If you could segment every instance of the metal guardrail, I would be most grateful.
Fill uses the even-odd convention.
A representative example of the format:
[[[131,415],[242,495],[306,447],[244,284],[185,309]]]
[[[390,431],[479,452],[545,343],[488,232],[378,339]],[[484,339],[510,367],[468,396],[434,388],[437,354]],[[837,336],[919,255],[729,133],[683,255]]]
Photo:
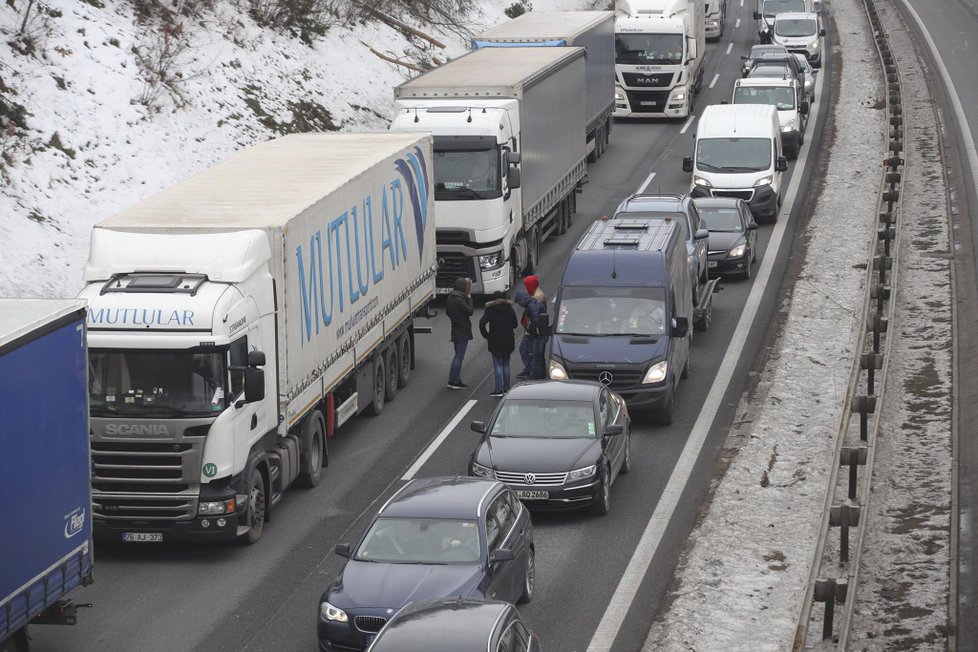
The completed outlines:
[[[885,75],[888,153],[883,162],[877,208],[880,225],[871,253],[864,299],[863,321],[843,408],[843,414],[836,440],[836,464],[832,466],[807,592],[798,617],[793,650],[822,649],[846,650],[855,606],[855,598],[865,531],[882,396],[889,360],[890,340],[886,331],[893,320],[895,305],[893,289],[898,279],[899,226],[901,215],[899,201],[902,188],[903,153],[903,95],[900,73],[889,46],[874,0],[863,0],[876,42],[881,68]],[[816,604],[821,604],[822,625],[819,639],[810,629],[819,616]],[[853,527],[855,531],[855,545],[849,546]],[[834,546],[836,530],[839,536]]]

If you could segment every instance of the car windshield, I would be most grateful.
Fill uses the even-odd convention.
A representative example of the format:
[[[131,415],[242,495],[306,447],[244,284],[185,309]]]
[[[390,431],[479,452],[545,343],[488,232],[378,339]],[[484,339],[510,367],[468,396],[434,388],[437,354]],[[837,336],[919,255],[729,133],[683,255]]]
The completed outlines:
[[[89,378],[90,408],[92,416],[179,417],[213,416],[225,409],[228,386],[227,351],[199,353],[183,350],[158,350],[140,351],[118,350],[91,350],[89,354]]]
[[[485,150],[462,150],[436,151],[434,158],[434,171],[436,200],[460,200],[485,199],[498,196],[501,191],[500,155],[495,148]]]
[[[594,410],[592,402],[574,401],[509,399],[503,403],[490,430],[490,435],[498,437],[567,438],[592,438],[597,436]]]
[[[711,172],[727,172],[732,173],[765,171],[771,167],[773,146],[770,138],[707,138],[697,140],[696,149],[696,165],[699,170]]]
[[[630,335],[635,336],[649,336],[664,335],[666,331],[665,289],[660,287],[565,287],[561,292],[557,314],[556,333],[564,335],[608,336]]]
[[[774,30],[776,35],[786,37],[800,37],[811,36],[817,33],[816,20],[807,18],[799,19],[780,19],[775,22]]]
[[[708,207],[698,206],[701,220],[705,227],[711,232],[727,232],[732,233],[743,232],[744,228],[739,212],[736,208],[716,207]]]
[[[683,34],[655,34],[633,33],[619,33],[615,35],[616,63],[643,65],[649,64],[656,65],[667,65],[680,63],[683,59]]]
[[[472,520],[450,519],[380,517],[374,521],[354,555],[355,560],[371,562],[417,564],[465,564],[478,563],[481,556],[481,546],[477,523]]]
[[[805,0],[765,0],[762,13],[766,17],[773,17],[780,13],[789,12],[802,12],[806,11]]]
[[[733,104],[751,104],[774,105],[779,110],[790,110],[795,108],[795,93],[791,87],[762,87],[740,86],[735,89]]]

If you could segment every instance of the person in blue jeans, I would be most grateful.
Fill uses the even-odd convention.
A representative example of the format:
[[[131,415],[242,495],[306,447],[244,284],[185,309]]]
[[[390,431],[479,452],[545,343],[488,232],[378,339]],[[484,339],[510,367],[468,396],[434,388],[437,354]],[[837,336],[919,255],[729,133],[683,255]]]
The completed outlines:
[[[473,339],[471,320],[474,310],[473,302],[471,296],[472,281],[467,278],[458,278],[446,301],[446,314],[449,318],[451,323],[451,340],[454,346],[454,355],[451,365],[447,387],[451,389],[463,389],[469,386],[461,381],[461,369],[469,340]]]
[[[523,365],[523,369],[518,375],[519,378],[528,378],[532,376],[533,365],[532,339],[529,332],[530,327],[529,322],[529,315],[524,304],[519,304],[524,306],[524,310],[520,321],[523,331],[523,335],[519,347],[519,352]],[[539,286],[539,278],[535,275],[528,275],[523,278],[523,282],[528,296],[532,297]]]
[[[479,322],[479,328],[482,335],[488,342],[488,348],[492,358],[495,384],[494,390],[490,395],[496,397],[502,397],[510,388],[510,357],[515,348],[515,337],[514,332],[519,324],[511,302],[503,292],[495,292],[485,306],[485,311]]]
[[[546,330],[542,325],[546,323],[546,297],[538,287],[533,296],[523,291],[518,291],[515,296],[515,303],[523,307],[525,320],[524,333],[524,341],[526,345],[526,354],[521,343],[521,356],[524,360],[525,369],[517,376],[521,378],[527,378],[540,379],[545,378],[545,372],[543,359],[545,346],[548,338]]]

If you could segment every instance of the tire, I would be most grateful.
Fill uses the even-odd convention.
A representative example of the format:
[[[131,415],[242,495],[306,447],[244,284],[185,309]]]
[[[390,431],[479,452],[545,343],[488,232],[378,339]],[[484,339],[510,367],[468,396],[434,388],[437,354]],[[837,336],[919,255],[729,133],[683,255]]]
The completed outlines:
[[[568,202],[566,199],[561,201],[558,207],[558,212],[557,223],[555,231],[556,235],[560,236],[565,234],[567,230],[567,218]]]
[[[9,638],[4,641],[0,642],[0,652],[29,652],[29,640],[27,630],[27,625],[18,630]]]
[[[750,280],[752,276],[752,265],[753,261],[751,257],[753,256],[753,252],[751,252],[751,256],[748,257],[745,270],[744,269],[743,276],[744,280]]]
[[[399,386],[398,377],[400,362],[399,353],[397,344],[395,342],[384,352],[387,382],[385,389],[385,402],[390,402],[395,399]]]
[[[325,430],[322,420],[317,412],[307,420],[303,427],[302,443],[307,448],[309,457],[309,471],[300,473],[296,481],[297,485],[304,488],[313,488],[318,485],[322,477],[322,471],[327,462],[327,451],[325,441]]]
[[[687,354],[687,358],[681,373],[680,378],[683,379],[687,379],[689,376],[689,372],[690,364],[689,357]]]
[[[659,410],[656,416],[656,420],[659,425],[670,425],[673,423],[674,413],[674,397],[670,396],[669,400],[666,406]]]
[[[412,340],[409,332],[405,332],[399,339],[397,344],[399,361],[399,365],[397,369],[398,385],[402,388],[406,386],[410,380],[412,370],[411,366],[412,350]]]
[[[527,550],[527,557],[524,570],[525,571],[523,585],[523,590],[518,600],[519,604],[529,603],[533,599],[535,587],[535,554],[532,547]]]
[[[387,380],[385,361],[386,356],[378,354],[374,356],[374,361],[372,383],[372,400],[366,411],[372,416],[378,416],[383,412],[385,404]]]
[[[606,467],[602,467],[600,474],[601,480],[598,498],[592,506],[593,513],[600,515],[605,515],[609,513],[610,509],[610,475]]]
[[[520,279],[518,265],[518,258],[514,249],[510,254],[509,290],[514,292]]]
[[[262,537],[267,511],[267,495],[263,475],[256,469],[253,474],[248,489],[249,502],[247,516],[249,529],[241,538],[242,542],[248,545],[253,545]]]
[[[532,236],[528,241],[528,246],[527,267],[530,273],[536,274],[539,258],[540,233],[538,228],[534,227],[532,230]]]
[[[626,437],[624,460],[620,469],[620,474],[624,475],[630,473],[630,439],[631,441],[630,434]]]

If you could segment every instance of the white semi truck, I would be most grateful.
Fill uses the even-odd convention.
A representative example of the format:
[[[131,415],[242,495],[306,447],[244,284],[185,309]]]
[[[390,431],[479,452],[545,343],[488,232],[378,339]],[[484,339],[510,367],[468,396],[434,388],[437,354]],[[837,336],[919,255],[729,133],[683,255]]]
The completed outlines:
[[[587,94],[586,101],[586,133],[589,162],[594,162],[603,154],[609,141],[614,105],[614,70],[615,62],[614,33],[615,17],[612,11],[533,11],[521,15],[473,38],[472,48],[503,47],[583,47],[588,51],[585,65]]]
[[[395,115],[390,129],[403,132],[431,132],[434,136],[434,192],[437,221],[438,263],[437,288],[446,293],[458,277],[472,278],[474,294],[488,294],[514,287],[522,271],[536,268],[540,243],[552,234],[561,234],[568,228],[575,205],[575,193],[586,174],[586,116],[585,49],[579,47],[489,48],[473,51],[395,87]]]
[[[153,542],[242,539],[257,542],[274,506],[293,482],[309,487],[319,483],[327,460],[327,440],[341,424],[365,409],[377,415],[411,375],[414,351],[414,316],[434,296],[435,248],[430,135],[382,134],[294,134],[240,151],[221,163],[96,225],[80,298],[87,299],[94,529],[97,537],[133,542]]]
[[[616,66],[615,118],[647,118],[652,117],[685,118],[691,113],[695,98],[702,88],[706,58],[704,4],[701,0],[617,0],[615,32]]]

